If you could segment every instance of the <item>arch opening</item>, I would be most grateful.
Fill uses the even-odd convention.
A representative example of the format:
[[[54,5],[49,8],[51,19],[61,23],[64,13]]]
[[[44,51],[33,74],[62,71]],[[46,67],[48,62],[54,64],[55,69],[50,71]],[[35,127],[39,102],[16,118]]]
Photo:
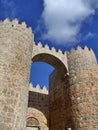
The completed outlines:
[[[61,59],[60,59],[53,55],[46,53],[41,53],[36,55],[32,58],[33,63],[34,62],[38,61],[37,62],[39,61],[44,62],[45,62],[49,64],[55,68],[56,69],[62,69],[66,71],[64,72],[67,72],[67,68],[66,67],[62,61],[63,61],[63,58],[61,62]]]
[[[49,76],[54,69],[54,67],[44,62],[39,62],[41,61],[37,62],[33,62],[31,65],[30,79],[30,83],[34,86],[32,87],[35,87],[39,85],[40,88],[47,87],[45,88],[49,89],[49,78],[48,80]]]
[[[46,130],[51,130],[53,126],[56,122],[54,121],[56,121],[54,116],[55,110],[59,112],[59,104],[61,103],[62,108],[61,113],[62,114],[63,114],[65,110],[64,106],[62,106],[62,102],[63,104],[65,101],[64,99],[65,95],[64,91],[65,87],[65,81],[67,77],[64,75],[66,75],[68,71],[67,70],[66,63],[64,64],[63,58],[60,59],[58,58],[54,55],[46,53],[38,53],[32,57],[32,64],[38,63],[42,62],[47,63],[53,67],[52,69],[52,73],[50,74],[48,79],[49,83],[49,87],[48,94],[42,92],[42,88],[36,87],[37,91],[32,91],[34,92],[29,91],[29,100],[28,107],[33,109],[36,109],[43,113],[46,118],[47,122],[47,125],[44,127],[48,129]],[[32,74],[32,79],[35,76],[33,71]],[[41,68],[39,65],[39,72]],[[42,77],[40,78],[43,78],[43,76],[41,75]],[[60,118],[56,119],[59,120],[59,119]],[[36,71],[35,73],[37,73]],[[59,118],[59,115],[58,116]]]
[[[42,79],[44,76],[46,79],[45,75],[47,74],[47,70],[45,74],[46,66],[46,65],[44,67],[45,67],[43,71],[42,73],[42,69],[44,68],[41,68],[41,67],[43,64],[47,64],[48,76],[47,75],[47,80],[50,78],[51,74],[51,71],[53,74],[53,71],[58,70],[61,74],[62,72],[62,78],[61,76],[62,80],[68,72],[67,68],[63,61],[63,59],[58,58],[54,55],[46,53],[39,53],[35,55],[32,57],[31,71],[30,76],[30,82],[33,84],[34,81],[35,83],[34,78],[36,81],[35,76],[37,75],[39,77],[41,71],[42,75],[40,77]],[[42,86],[46,85],[49,90],[49,86],[48,83],[50,84],[48,81],[47,84],[48,85],[44,84],[43,84],[42,85]],[[33,65],[35,67],[37,64],[37,71],[33,69]],[[34,82],[34,86],[38,85],[37,84],[41,85],[40,83],[36,83],[36,85]],[[41,80],[41,83],[42,83],[44,82]]]

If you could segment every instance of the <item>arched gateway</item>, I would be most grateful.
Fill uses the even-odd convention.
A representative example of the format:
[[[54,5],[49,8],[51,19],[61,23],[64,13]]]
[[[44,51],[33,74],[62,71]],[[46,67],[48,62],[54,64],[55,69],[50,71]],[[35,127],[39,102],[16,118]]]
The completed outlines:
[[[52,116],[50,118],[51,113],[53,115],[52,112],[54,113],[55,111],[51,109],[56,109],[56,111],[59,111],[59,107],[56,105],[59,104],[59,101],[62,102],[64,103],[65,99],[64,98],[64,93],[62,94],[63,90],[64,92],[65,86],[65,80],[68,73],[67,56],[65,51],[64,55],[61,50],[56,51],[55,48],[52,48],[50,49],[47,44],[43,47],[41,43],[38,43],[36,46],[34,43],[33,47],[32,60],[32,62],[40,61],[45,62],[51,65],[55,68],[50,77],[49,78],[49,82],[50,86],[49,87],[49,91],[48,95],[44,93],[45,94],[41,93],[41,89],[37,100],[37,97],[35,100],[35,96],[38,92],[37,90],[36,93],[30,91],[29,94],[29,105],[30,109],[32,107],[31,113],[36,113],[35,109],[34,108],[38,109],[45,115],[46,119],[43,121],[47,122],[47,123],[46,128],[44,125],[44,129],[48,130],[49,129],[53,129],[54,124],[51,124],[51,120],[52,121],[52,123],[55,118],[55,116]],[[64,112],[65,111],[63,105],[62,108],[62,112],[59,114],[63,114]],[[61,118],[57,117],[56,121],[57,120],[61,121]],[[40,129],[43,130],[43,126],[40,126]],[[44,102],[43,103],[43,104],[40,105],[40,102]],[[43,100],[41,101],[39,99],[43,98]],[[55,95],[55,99],[54,97],[54,93],[56,94]],[[40,119],[39,117],[39,121],[42,122]],[[65,119],[62,123],[64,122],[65,125]],[[45,107],[45,105],[47,106],[49,107]],[[52,107],[54,104],[54,108]],[[57,100],[59,100],[58,101],[54,101]],[[56,93],[55,92],[57,91],[57,93]],[[60,96],[61,93],[62,95]],[[32,100],[34,99],[35,101]],[[47,100],[47,105],[46,103]],[[63,127],[65,127],[64,125]],[[47,118],[47,121],[46,120]],[[32,128],[33,130],[33,127]]]
[[[38,45],[34,44],[33,47],[32,60],[33,62],[37,61],[41,61],[46,62],[49,64],[51,64],[54,68],[58,69],[62,69],[66,70],[66,74],[68,71],[67,56],[66,52],[63,54],[61,50],[56,51],[54,47],[50,48],[49,47],[48,45],[42,46],[42,44],[40,43],[36,44]]]

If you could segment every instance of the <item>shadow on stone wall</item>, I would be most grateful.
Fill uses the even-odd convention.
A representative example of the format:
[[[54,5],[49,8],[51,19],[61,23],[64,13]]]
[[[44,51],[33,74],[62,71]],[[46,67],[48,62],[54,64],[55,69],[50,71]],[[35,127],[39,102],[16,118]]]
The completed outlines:
[[[48,121],[49,117],[49,95],[48,94],[44,94],[35,92],[29,91],[29,96],[28,103],[28,107],[34,108],[37,109],[43,113],[47,119]]]

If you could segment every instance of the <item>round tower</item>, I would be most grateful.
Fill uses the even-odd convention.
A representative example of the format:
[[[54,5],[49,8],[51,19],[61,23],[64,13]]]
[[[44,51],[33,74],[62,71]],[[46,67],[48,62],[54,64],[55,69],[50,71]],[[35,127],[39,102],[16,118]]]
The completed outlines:
[[[97,105],[98,85],[98,68],[97,61],[95,55],[92,50],[93,49],[88,49],[86,46],[83,50],[82,48],[78,46],[76,50],[75,49],[71,49],[71,50],[68,54],[68,58],[69,76],[69,81],[70,85],[69,89],[71,101],[72,109],[72,116],[73,126],[72,130],[97,130],[98,128],[98,120]]]
[[[31,60],[32,50],[34,39],[31,29],[32,28],[27,28],[25,23],[24,22],[20,24],[18,22],[16,19],[12,21],[11,21],[8,19],[4,20],[6,21],[0,22],[0,130],[25,130],[26,126],[26,114],[28,98],[29,82],[29,78],[30,66]]]

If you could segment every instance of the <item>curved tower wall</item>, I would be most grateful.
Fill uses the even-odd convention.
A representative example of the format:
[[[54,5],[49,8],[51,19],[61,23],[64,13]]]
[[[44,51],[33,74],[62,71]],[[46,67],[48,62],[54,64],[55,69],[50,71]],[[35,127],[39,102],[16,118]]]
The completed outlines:
[[[98,67],[97,63],[96,58],[92,50],[89,50],[86,46],[83,50],[81,47],[78,47],[77,50],[72,49],[68,54],[68,58],[69,76],[69,84],[70,82],[69,92],[71,100],[72,108],[72,115],[73,125],[74,123],[72,130],[97,130],[98,128],[98,114],[97,109],[98,104],[97,104],[98,86]]]
[[[34,39],[32,32],[30,28],[27,28],[25,23],[20,24],[19,25],[17,20],[13,20],[12,22],[7,19],[3,22],[0,22],[0,129],[3,130],[25,130],[26,126],[26,114],[28,98],[29,82],[29,76],[31,59],[33,43]]]

